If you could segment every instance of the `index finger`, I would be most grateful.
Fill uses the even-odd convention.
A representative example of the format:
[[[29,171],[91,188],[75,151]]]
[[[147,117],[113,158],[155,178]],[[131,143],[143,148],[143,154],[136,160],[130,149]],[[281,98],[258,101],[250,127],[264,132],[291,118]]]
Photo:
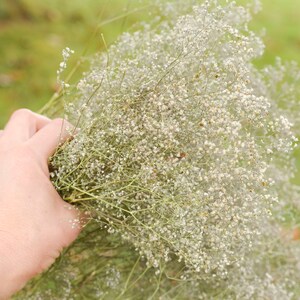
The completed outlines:
[[[51,120],[41,115],[35,113],[27,109],[19,109],[13,113],[5,127],[2,133],[2,137],[8,137],[9,141],[16,142],[25,142],[38,131],[51,122]]]
[[[74,127],[70,123],[63,119],[55,119],[47,125],[40,130],[27,141],[27,144],[31,147],[37,152],[46,160],[55,153],[58,147],[69,139],[73,136]]]

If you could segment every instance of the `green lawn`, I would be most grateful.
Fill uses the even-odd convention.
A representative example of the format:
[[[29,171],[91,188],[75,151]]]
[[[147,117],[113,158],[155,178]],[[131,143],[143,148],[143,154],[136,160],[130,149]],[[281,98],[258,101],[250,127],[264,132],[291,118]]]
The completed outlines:
[[[300,63],[300,35],[299,31],[300,25],[300,19],[299,0],[262,0],[263,10],[258,15],[254,17],[253,26],[259,32],[262,28],[266,28],[266,34],[264,39],[266,46],[266,50],[263,63],[273,63],[275,57],[279,56],[286,60],[294,60]]]
[[[0,0],[0,112],[0,126],[2,127],[11,112],[17,108],[24,107],[37,110],[49,99],[56,89],[56,71],[61,60],[61,50],[68,46],[76,51],[73,59],[73,63],[78,60],[85,48],[89,45],[88,53],[92,53],[104,46],[99,33],[103,33],[108,44],[114,40],[120,33],[141,18],[141,12],[132,12],[136,7],[140,9],[141,5],[136,5],[126,0],[87,0],[83,1],[79,0],[66,1],[58,0]],[[90,38],[98,25],[100,30],[91,43]],[[103,22],[107,25],[100,26]]]
[[[11,112],[19,107],[26,107],[37,110],[51,97],[56,87],[56,71],[61,58],[61,49],[68,46],[76,50],[75,61],[87,45],[92,44],[89,53],[101,48],[103,44],[100,38],[100,32],[104,33],[105,38],[108,43],[114,40],[119,33],[127,29],[129,25],[140,19],[143,13],[132,13],[125,17],[100,27],[99,33],[92,43],[87,42],[90,36],[99,23],[121,15],[141,5],[133,0],[74,0],[70,1],[64,0],[1,0],[0,5],[0,110],[0,127],[4,124]],[[266,54],[259,64],[272,63],[277,55],[286,59],[300,61],[300,35],[299,31],[300,25],[300,10],[298,10],[298,0],[263,0],[263,11],[256,16],[253,22],[253,28],[258,31],[265,27],[267,33],[265,37],[266,49]]]
[[[56,90],[56,71],[61,60],[61,50],[67,46],[77,51],[69,65],[74,64],[88,44],[89,48],[88,53],[92,53],[104,46],[99,33],[103,33],[108,44],[114,40],[118,35],[136,21],[145,17],[147,9],[137,12],[132,12],[135,8],[143,6],[136,0],[36,0],[0,0],[0,128],[4,125],[12,111],[18,108],[25,107],[36,110],[42,107]],[[255,16],[252,26],[257,32],[265,28],[266,32],[265,38],[266,50],[264,57],[257,63],[261,66],[267,63],[273,63],[276,56],[279,56],[286,60],[295,60],[300,62],[300,19],[299,0],[262,0],[263,6],[262,12]],[[91,42],[89,40],[97,25],[100,29]],[[298,162],[300,170],[300,153],[298,153]]]

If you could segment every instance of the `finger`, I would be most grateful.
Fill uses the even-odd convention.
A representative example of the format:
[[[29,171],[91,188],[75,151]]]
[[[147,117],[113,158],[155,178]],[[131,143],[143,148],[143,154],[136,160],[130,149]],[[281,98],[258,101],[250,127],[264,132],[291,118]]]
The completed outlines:
[[[38,131],[45,126],[49,124],[51,120],[45,117],[32,112],[26,109],[21,109],[14,112],[11,117],[4,129],[3,136],[8,137],[10,140],[18,142],[24,142],[34,135]]]
[[[3,134],[3,130],[0,130],[0,138]]]
[[[73,132],[73,127],[70,123],[65,120],[61,119],[55,119],[36,133],[36,134],[29,139],[27,143],[41,155],[44,159],[48,160],[49,157],[54,154],[57,148],[71,137]]]
[[[63,213],[61,217],[61,222],[63,237],[62,242],[62,246],[65,247],[69,246],[77,237],[82,229],[83,225],[82,213],[80,212],[78,208],[76,208],[70,204],[67,203],[62,200],[63,202]]]

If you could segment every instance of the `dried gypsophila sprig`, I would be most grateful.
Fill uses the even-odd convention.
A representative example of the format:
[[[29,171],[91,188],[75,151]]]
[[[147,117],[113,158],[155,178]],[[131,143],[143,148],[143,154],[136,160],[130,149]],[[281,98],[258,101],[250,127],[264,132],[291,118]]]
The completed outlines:
[[[289,186],[287,169],[282,168],[283,154],[287,162],[296,140],[291,130],[292,125],[282,112],[275,98],[270,96],[267,83],[252,66],[252,60],[263,53],[263,45],[258,37],[247,29],[250,12],[232,3],[222,7],[215,1],[207,1],[191,10],[189,6],[184,6],[185,13],[190,9],[190,14],[181,17],[176,1],[174,11],[180,16],[175,20],[166,20],[149,29],[123,35],[109,50],[109,62],[106,54],[97,56],[92,60],[91,69],[79,83],[76,99],[67,109],[71,120],[80,120],[81,131],[71,143],[62,148],[52,160],[54,181],[57,188],[67,201],[78,203],[92,211],[96,219],[112,233],[119,232],[125,240],[132,242],[140,253],[148,259],[149,265],[158,267],[163,260],[182,259],[189,271],[186,276],[196,275],[197,279],[216,280],[229,277],[237,288],[241,273],[236,271],[241,266],[248,266],[247,277],[255,277],[252,265],[244,260],[251,252],[266,244],[264,231],[270,233],[271,223],[268,217],[273,203],[289,201],[278,191],[282,181]],[[261,292],[272,291],[270,280],[266,278],[259,286],[266,285],[270,288]],[[284,295],[284,285],[275,291]]]
[[[62,50],[62,54],[63,60],[64,61],[60,62],[59,68],[57,71],[57,82],[62,90],[64,91],[66,89],[70,87],[69,83],[65,82],[66,81],[61,78],[63,72],[65,71],[67,67],[67,63],[70,58],[73,53],[74,55],[74,50],[73,50],[68,47],[66,47],[66,48]]]

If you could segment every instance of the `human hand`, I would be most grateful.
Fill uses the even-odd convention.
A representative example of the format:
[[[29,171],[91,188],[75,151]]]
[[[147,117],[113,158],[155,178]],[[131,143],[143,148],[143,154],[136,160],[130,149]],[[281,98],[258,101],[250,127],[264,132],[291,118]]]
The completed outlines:
[[[48,159],[54,152],[58,145],[71,137],[66,127],[71,125],[60,119],[52,121],[23,108],[14,113],[3,131],[0,131],[0,299],[6,299],[25,285],[27,281],[48,268],[60,254],[61,250],[72,242],[80,232],[79,226],[73,227],[79,217],[78,212],[69,204],[63,201],[49,180]]]

